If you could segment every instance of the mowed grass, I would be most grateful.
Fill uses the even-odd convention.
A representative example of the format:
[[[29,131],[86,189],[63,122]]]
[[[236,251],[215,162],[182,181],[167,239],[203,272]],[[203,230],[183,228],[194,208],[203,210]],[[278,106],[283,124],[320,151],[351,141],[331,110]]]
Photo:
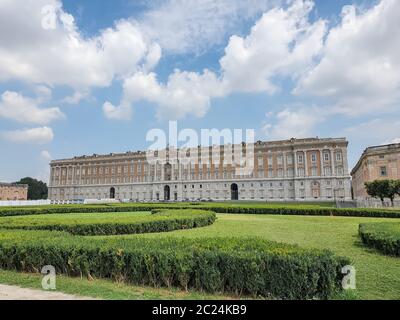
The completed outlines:
[[[238,297],[213,295],[192,291],[188,292],[176,289],[169,289],[146,287],[135,286],[122,283],[117,283],[110,280],[78,278],[67,277],[62,275],[57,275],[56,282],[56,292],[107,300],[214,300],[223,299],[225,300],[238,299]],[[43,278],[42,274],[21,273],[13,271],[0,270],[0,283],[3,284],[18,286],[24,288],[28,288],[42,290],[41,282]]]
[[[360,299],[400,299],[400,259],[383,255],[375,250],[366,248],[361,242],[358,233],[359,223],[376,222],[383,222],[382,218],[325,217],[295,216],[245,215],[219,214],[216,222],[210,226],[192,230],[176,231],[166,234],[159,233],[127,236],[122,237],[150,237],[159,238],[161,242],[163,237],[204,237],[208,236],[225,237],[239,237],[258,236],[270,240],[294,244],[309,248],[330,249],[339,255],[350,257],[356,269],[357,275],[357,286],[356,297]],[[398,222],[398,219],[384,219],[385,222]]]
[[[11,226],[15,227],[22,226],[48,225],[55,224],[73,225],[80,224],[78,225],[89,224],[104,224],[118,221],[120,223],[136,221],[134,222],[147,221],[151,214],[150,212],[117,212],[115,213],[76,213],[62,214],[40,215],[21,216],[3,217],[0,220],[0,228]]]
[[[161,241],[166,237],[187,237],[191,238],[208,237],[243,237],[256,236],[275,241],[299,245],[307,248],[330,249],[339,255],[349,257],[357,270],[357,291],[349,295],[343,295],[363,299],[400,299],[400,258],[386,256],[372,249],[368,249],[362,244],[358,234],[359,224],[373,222],[398,222],[399,219],[348,217],[287,216],[268,215],[218,214],[218,219],[213,225],[197,229],[176,231],[165,233],[119,236],[124,238],[137,237],[147,237],[156,238]],[[98,280],[90,281],[65,277],[60,277],[59,290],[67,293],[78,294],[108,299],[194,299],[211,298],[216,296],[208,296],[198,293],[188,293],[171,290],[161,290],[120,284],[105,280]],[[72,214],[61,214],[60,217],[70,219],[71,223],[93,223],[93,217],[97,215],[100,220],[118,216],[122,218],[134,215],[138,217],[147,217],[150,212],[130,212],[132,213]],[[40,275],[29,275],[10,272],[0,271],[0,283],[17,284],[29,287],[40,287]],[[42,215],[39,219],[53,219],[56,215],[46,216]],[[107,241],[108,237],[99,237]],[[32,223],[36,220],[34,215],[32,219]],[[228,298],[221,295],[221,299]],[[13,220],[20,217],[12,217]]]

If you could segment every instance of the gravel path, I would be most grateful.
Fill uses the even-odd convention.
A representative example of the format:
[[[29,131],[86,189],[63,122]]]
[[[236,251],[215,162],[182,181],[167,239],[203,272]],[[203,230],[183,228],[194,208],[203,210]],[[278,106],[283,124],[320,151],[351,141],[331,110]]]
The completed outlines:
[[[57,292],[53,292],[23,288],[15,286],[4,285],[0,285],[0,300],[94,300],[94,298],[84,297],[66,294]]]

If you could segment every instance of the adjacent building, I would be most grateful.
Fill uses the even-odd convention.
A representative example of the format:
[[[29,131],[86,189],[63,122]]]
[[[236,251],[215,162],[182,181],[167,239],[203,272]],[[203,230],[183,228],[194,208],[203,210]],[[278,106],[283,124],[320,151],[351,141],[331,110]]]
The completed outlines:
[[[352,179],[352,185],[354,197],[357,200],[364,200],[369,198],[365,188],[365,183],[376,180],[393,179],[400,179],[400,144],[391,144],[389,145],[375,146],[367,148],[363,153],[361,157],[351,173]]]
[[[15,201],[13,200],[22,201],[27,200],[28,194],[28,185],[16,184],[4,183],[0,183],[0,201]]]
[[[310,138],[268,142],[257,141],[252,152],[253,170],[245,175],[238,175],[235,165],[224,162],[224,150],[228,150],[232,145],[221,146],[216,152],[214,147],[198,147],[198,155],[205,154],[210,155],[210,161],[204,162],[195,155],[197,161],[190,163],[183,163],[179,161],[160,163],[148,163],[145,152],[140,151],[116,154],[84,156],[52,161],[50,167],[49,198],[54,201],[69,201],[89,199],[110,199],[137,201],[185,201],[208,200],[218,201],[233,200],[284,201],[330,201],[351,199],[351,185],[347,157],[348,141],[344,138]],[[166,149],[167,161],[177,150]]]

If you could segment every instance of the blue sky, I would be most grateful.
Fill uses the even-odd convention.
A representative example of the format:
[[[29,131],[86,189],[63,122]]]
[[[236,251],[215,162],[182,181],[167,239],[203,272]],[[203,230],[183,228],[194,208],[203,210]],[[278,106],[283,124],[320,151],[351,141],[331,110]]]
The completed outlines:
[[[400,3],[395,0],[370,1],[280,0],[229,0],[210,1],[157,0],[153,1],[38,0],[28,4],[24,1],[0,0],[0,181],[14,181],[28,175],[47,180],[49,160],[86,154],[120,152],[147,148],[146,133],[153,128],[168,128],[168,120],[178,120],[179,128],[255,129],[259,140],[274,140],[295,137],[346,137],[350,140],[349,153],[350,166],[354,165],[366,146],[400,141],[399,110],[400,65],[397,58],[400,54],[399,25]]]

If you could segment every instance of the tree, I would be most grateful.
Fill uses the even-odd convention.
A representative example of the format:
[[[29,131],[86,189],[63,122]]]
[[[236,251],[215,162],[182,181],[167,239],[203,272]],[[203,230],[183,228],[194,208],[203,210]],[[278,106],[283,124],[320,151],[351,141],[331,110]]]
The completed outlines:
[[[388,180],[388,192],[387,197],[391,200],[391,204],[393,208],[394,206],[394,199],[398,193],[399,190],[398,189],[399,185],[398,187],[399,181],[397,180]]]
[[[29,177],[26,177],[17,182],[19,184],[24,184],[28,185],[28,200],[36,200],[47,199],[48,195],[48,189],[47,184],[43,182]]]
[[[374,198],[378,198],[381,200],[382,204],[384,204],[384,200],[387,196],[389,192],[389,185],[388,180],[376,180],[374,181],[365,183],[366,190],[369,195]]]
[[[382,201],[382,205],[384,202],[384,198],[389,198],[391,201],[392,206],[394,206],[394,199],[397,193],[398,195],[400,190],[399,191],[400,184],[398,180],[376,180],[374,181],[365,183],[366,190],[367,192],[371,197],[378,198]]]
[[[400,180],[396,180],[395,185],[396,194],[399,196],[400,196]]]

